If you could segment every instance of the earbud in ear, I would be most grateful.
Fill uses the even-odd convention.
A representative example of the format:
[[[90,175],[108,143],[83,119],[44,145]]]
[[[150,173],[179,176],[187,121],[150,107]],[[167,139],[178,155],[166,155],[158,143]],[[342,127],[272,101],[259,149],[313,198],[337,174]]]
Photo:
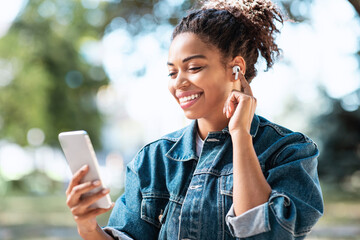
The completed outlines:
[[[239,73],[241,70],[241,68],[240,67],[236,65],[236,66],[233,67],[233,74],[235,74],[235,80],[238,80],[239,74]]]

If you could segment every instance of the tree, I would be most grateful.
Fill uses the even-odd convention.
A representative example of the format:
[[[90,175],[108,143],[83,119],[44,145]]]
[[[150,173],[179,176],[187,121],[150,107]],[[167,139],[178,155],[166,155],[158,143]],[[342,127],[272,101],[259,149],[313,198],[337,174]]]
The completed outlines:
[[[46,134],[45,142],[58,147],[57,134],[62,131],[80,129],[85,129],[90,133],[95,145],[99,146],[99,138],[102,119],[95,102],[95,98],[98,88],[109,83],[101,65],[91,65],[80,54],[82,44],[89,39],[96,41],[100,40],[107,20],[103,19],[105,15],[101,16],[102,9],[106,7],[105,3],[99,6],[97,22],[88,20],[98,10],[82,8],[80,1],[54,1],[36,0],[29,1],[23,12],[16,20],[6,36],[0,39],[0,69],[7,74],[7,81],[3,80],[0,89],[0,119],[2,123],[0,130],[0,138],[4,138],[22,145],[27,145],[27,134],[30,128],[39,128]]]
[[[313,133],[321,140],[321,144],[320,148],[321,152],[319,159],[319,174],[322,179],[328,182],[335,183],[344,183],[360,169],[360,109],[357,105],[347,106],[357,110],[353,111],[345,110],[347,103],[340,99],[335,99],[331,98],[324,92],[324,98],[326,98],[330,105],[330,111],[315,118],[314,123]],[[358,98],[360,103],[360,89],[346,96],[352,98]]]

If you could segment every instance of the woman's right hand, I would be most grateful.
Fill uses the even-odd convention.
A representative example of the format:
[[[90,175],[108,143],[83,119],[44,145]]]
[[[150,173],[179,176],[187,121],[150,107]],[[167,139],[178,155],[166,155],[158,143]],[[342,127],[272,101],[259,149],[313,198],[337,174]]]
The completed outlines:
[[[97,187],[101,184],[100,181],[97,181],[81,183],[81,181],[88,172],[90,168],[86,165],[74,174],[74,175],[66,191],[67,200],[66,202],[71,211],[77,226],[80,236],[91,234],[93,232],[95,233],[98,229],[98,225],[96,220],[96,216],[100,215],[112,209],[114,205],[114,202],[111,207],[107,209],[99,208],[89,208],[89,206],[104,196],[109,193],[109,189],[103,189],[91,196],[83,197],[83,193],[84,194]]]

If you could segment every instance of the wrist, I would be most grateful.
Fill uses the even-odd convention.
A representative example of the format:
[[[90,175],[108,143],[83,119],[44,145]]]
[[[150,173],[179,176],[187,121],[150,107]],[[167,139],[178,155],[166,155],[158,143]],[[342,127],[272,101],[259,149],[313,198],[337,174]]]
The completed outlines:
[[[234,130],[230,131],[230,134],[233,140],[233,141],[238,139],[241,140],[252,140],[252,137],[249,131],[244,129],[236,129],[238,130]]]
[[[96,226],[89,228],[79,227],[78,225],[78,232],[80,236],[84,239],[89,239],[89,236],[93,236],[96,235],[97,232],[102,231],[98,224],[96,224]]]

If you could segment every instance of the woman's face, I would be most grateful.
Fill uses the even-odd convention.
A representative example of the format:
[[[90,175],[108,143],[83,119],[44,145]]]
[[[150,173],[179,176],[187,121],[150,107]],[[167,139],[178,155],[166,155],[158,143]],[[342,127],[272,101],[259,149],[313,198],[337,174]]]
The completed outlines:
[[[205,43],[194,33],[181,33],[172,42],[170,47],[168,60],[169,78],[168,88],[185,113],[185,116],[190,119],[200,119],[202,118],[216,121],[224,117],[222,112],[224,105],[226,99],[233,88],[231,66],[226,68],[222,62],[220,51],[215,47]]]

